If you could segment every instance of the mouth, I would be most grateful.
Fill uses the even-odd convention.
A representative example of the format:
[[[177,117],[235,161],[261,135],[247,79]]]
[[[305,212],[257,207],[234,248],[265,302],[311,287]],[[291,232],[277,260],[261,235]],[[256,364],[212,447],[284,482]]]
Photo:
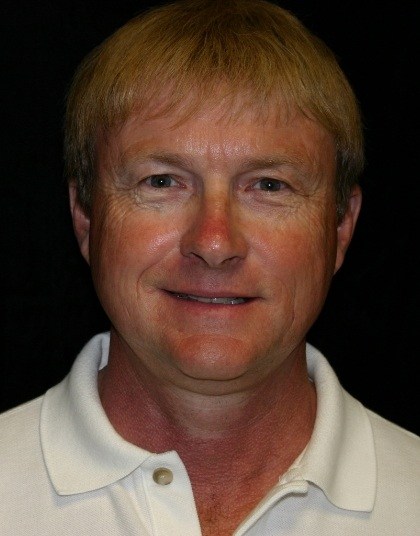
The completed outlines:
[[[198,302],[207,304],[222,305],[237,305],[242,304],[248,302],[251,298],[237,297],[207,297],[175,292],[170,292],[171,295],[179,299]]]

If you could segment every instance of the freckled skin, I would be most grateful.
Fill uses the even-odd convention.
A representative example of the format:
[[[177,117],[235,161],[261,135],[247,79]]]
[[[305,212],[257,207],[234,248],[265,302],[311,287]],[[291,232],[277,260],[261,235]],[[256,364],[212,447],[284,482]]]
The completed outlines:
[[[85,256],[89,258],[98,295],[113,324],[113,336],[122,339],[121,347],[159,378],[192,389],[221,389],[213,382],[223,380],[225,389],[236,389],[257,382],[294,352],[303,352],[304,336],[321,309],[332,275],[342,261],[342,249],[337,250],[337,228],[334,185],[335,170],[333,140],[328,133],[314,122],[298,114],[283,123],[271,120],[259,125],[250,114],[235,122],[222,121],[217,111],[205,110],[201,115],[174,127],[168,117],[145,121],[134,115],[114,137],[99,148],[99,178],[95,189],[89,233],[89,247],[85,247]],[[207,296],[240,296],[253,298],[246,306],[216,307],[173,299],[167,290]],[[160,189],[146,183],[150,175],[170,176],[170,185]],[[280,191],[263,191],[260,180],[266,177],[283,182]]]

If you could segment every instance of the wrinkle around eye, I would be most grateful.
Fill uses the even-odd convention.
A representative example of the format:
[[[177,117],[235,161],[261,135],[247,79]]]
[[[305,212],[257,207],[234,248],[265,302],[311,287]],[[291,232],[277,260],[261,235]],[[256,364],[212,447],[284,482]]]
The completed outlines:
[[[184,203],[191,194],[191,189],[187,187],[184,183],[178,180],[171,174],[160,173],[162,174],[154,174],[138,179],[134,185],[130,189],[131,194],[137,205],[154,207],[158,208],[179,206],[180,203]]]

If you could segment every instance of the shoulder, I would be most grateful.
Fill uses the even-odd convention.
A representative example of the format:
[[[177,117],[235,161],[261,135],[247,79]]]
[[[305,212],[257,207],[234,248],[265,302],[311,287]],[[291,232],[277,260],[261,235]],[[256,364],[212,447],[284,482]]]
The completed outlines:
[[[19,406],[0,415],[0,458],[2,462],[0,465],[0,488],[7,487],[9,479],[15,480],[18,474],[24,474],[29,465],[32,470],[36,464],[43,466],[39,433],[40,415],[43,396],[32,401]]]
[[[371,411],[366,410],[371,423],[375,447],[377,470],[377,488],[375,508],[381,518],[388,519],[389,526],[399,523],[398,534],[416,534],[420,520],[418,507],[420,495],[420,438],[414,434],[400,427],[376,414]]]
[[[410,432],[387,420],[370,410],[366,410],[371,423],[378,460],[378,464],[386,464],[387,470],[391,473],[400,472],[405,467],[419,478],[420,485],[420,437]]]
[[[32,443],[35,440],[39,441],[39,429],[40,413],[43,396],[16,407],[0,415],[0,452],[3,456],[10,452],[10,454],[16,454],[16,449],[21,450],[26,445],[28,441]]]

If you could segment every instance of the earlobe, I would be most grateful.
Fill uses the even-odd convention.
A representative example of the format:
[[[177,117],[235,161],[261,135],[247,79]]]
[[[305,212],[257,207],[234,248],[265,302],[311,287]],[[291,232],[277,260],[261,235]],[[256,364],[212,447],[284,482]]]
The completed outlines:
[[[336,273],[343,263],[346,252],[353,235],[361,208],[362,198],[362,193],[359,185],[355,185],[352,190],[346,211],[337,228],[337,248],[335,268],[334,273]]]
[[[71,181],[69,185],[70,208],[73,222],[73,227],[79,246],[81,252],[86,261],[89,263],[89,243],[90,223],[90,219],[86,212],[82,207],[79,200],[77,185],[75,181]]]

